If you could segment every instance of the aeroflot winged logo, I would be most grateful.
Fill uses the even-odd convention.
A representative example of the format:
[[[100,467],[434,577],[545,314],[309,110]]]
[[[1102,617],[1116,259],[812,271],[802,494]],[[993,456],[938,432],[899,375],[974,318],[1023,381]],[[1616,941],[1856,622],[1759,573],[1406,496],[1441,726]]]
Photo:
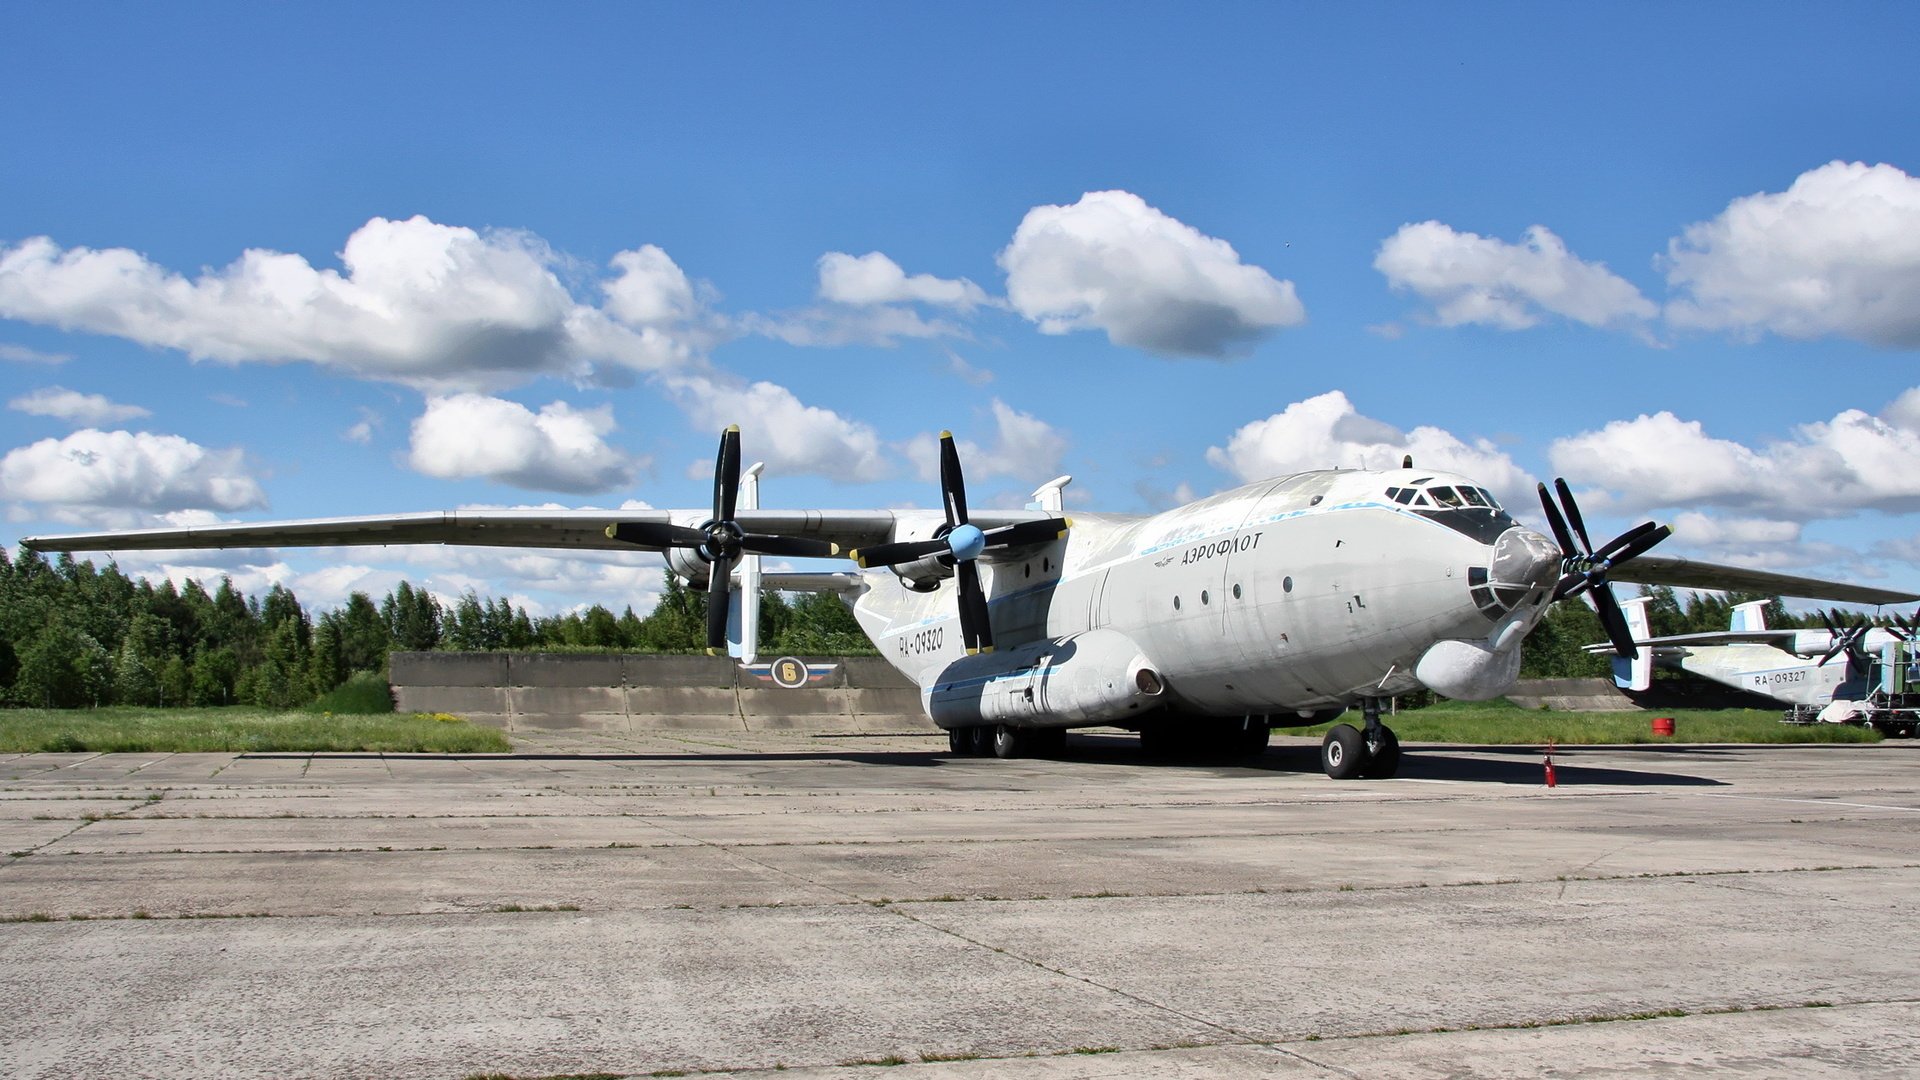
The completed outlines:
[[[783,688],[795,689],[819,684],[829,679],[838,669],[839,665],[832,663],[807,664],[794,657],[782,657],[768,663],[757,663],[744,666],[744,670],[762,683],[771,683]]]

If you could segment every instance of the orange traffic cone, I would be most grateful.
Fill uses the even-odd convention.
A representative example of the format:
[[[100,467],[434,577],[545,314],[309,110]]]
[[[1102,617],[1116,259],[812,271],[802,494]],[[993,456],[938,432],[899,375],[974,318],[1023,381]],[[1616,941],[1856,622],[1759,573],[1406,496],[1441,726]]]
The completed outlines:
[[[1552,788],[1557,786],[1555,771],[1552,759],[1553,743],[1549,742],[1547,748],[1544,761],[1545,779],[1545,787]]]

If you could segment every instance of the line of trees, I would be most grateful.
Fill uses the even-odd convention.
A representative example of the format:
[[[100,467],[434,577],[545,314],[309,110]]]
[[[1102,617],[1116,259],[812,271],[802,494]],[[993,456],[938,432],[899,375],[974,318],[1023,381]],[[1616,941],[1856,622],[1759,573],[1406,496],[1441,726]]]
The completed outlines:
[[[211,591],[191,579],[182,587],[127,577],[112,562],[102,569],[62,554],[52,563],[33,551],[12,558],[0,547],[0,704],[35,707],[84,707],[117,704],[158,706],[243,704],[277,708],[299,706],[338,686],[355,672],[384,673],[389,652],[596,649],[656,652],[699,652],[705,647],[706,596],[668,576],[665,594],[644,619],[629,606],[618,617],[603,606],[535,619],[506,599],[482,598],[470,591],[448,606],[427,590],[403,581],[378,602],[358,591],[340,608],[311,616],[291,590],[276,584],[262,597],[243,596],[226,577]],[[834,596],[808,595],[792,602],[769,592],[762,604],[762,651],[819,656],[873,651],[849,612]]]
[[[292,591],[276,584],[262,597],[242,596],[225,577],[211,592],[191,579],[183,587],[128,578],[112,562],[102,569],[62,554],[54,563],[27,551],[14,560],[0,547],[0,704],[40,707],[245,704],[283,709],[309,702],[359,672],[384,673],[390,651],[595,650],[699,653],[705,643],[706,595],[670,577],[654,610],[642,618],[630,606],[617,615],[604,606],[532,619],[522,606],[468,592],[448,606],[430,592],[403,581],[378,602],[358,591],[340,608],[310,616]],[[794,601],[768,592],[762,604],[762,652],[771,654],[840,655],[874,651],[845,606],[830,595],[805,595]],[[1526,642],[1521,673],[1526,677],[1600,676],[1609,673],[1608,657],[1585,652],[1583,647],[1607,638],[1592,610],[1576,602],[1557,604]],[[1652,587],[1648,618],[1656,636],[1726,629],[1734,605],[1758,596],[1690,594],[1683,600],[1669,587]],[[1766,598],[1769,627],[1800,627],[1775,598]]]
[[[1595,612],[1579,601],[1557,603],[1525,641],[1521,674],[1528,678],[1588,677],[1608,675],[1611,671],[1608,654],[1587,653],[1584,646],[1608,640]],[[1755,600],[1766,600],[1765,619],[1769,628],[1800,628],[1808,622],[1787,612],[1779,598],[1735,592],[1722,595],[1689,592],[1684,600],[1669,586],[1646,586],[1642,591],[1653,599],[1647,608],[1651,633],[1656,636],[1728,630],[1733,606]],[[1656,671],[1656,677],[1677,677],[1674,672]]]

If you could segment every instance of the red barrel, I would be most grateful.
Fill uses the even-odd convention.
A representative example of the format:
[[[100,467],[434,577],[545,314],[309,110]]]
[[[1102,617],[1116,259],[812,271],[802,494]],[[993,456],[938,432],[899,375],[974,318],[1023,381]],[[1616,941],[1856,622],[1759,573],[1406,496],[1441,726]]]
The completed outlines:
[[[1670,717],[1655,717],[1651,723],[1652,733],[1657,736],[1673,736],[1675,732],[1675,720]]]

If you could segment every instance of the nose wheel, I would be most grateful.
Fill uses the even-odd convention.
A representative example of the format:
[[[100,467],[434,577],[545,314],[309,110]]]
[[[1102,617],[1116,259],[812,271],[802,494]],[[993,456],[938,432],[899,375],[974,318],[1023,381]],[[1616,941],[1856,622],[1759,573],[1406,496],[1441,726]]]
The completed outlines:
[[[1400,763],[1400,747],[1396,734],[1380,721],[1378,699],[1363,699],[1364,731],[1347,724],[1337,724],[1324,735],[1321,754],[1323,769],[1332,779],[1390,778],[1396,774]]]

